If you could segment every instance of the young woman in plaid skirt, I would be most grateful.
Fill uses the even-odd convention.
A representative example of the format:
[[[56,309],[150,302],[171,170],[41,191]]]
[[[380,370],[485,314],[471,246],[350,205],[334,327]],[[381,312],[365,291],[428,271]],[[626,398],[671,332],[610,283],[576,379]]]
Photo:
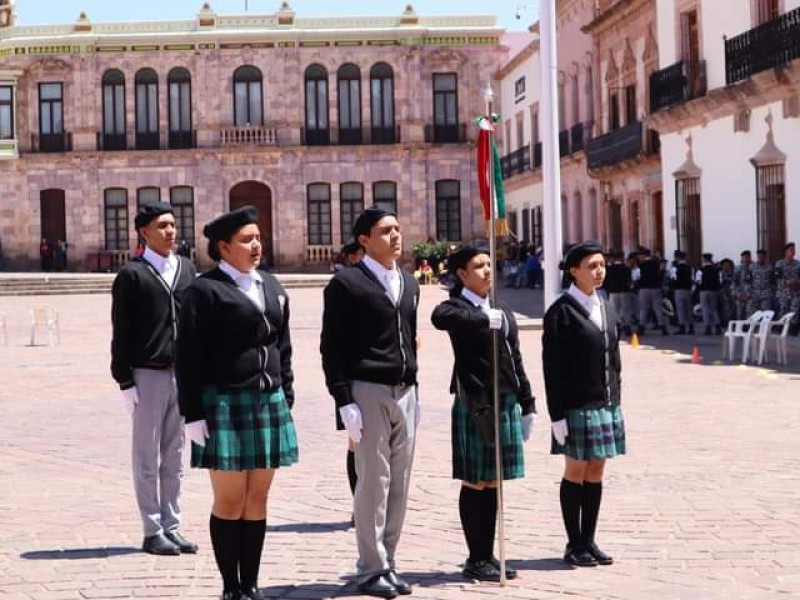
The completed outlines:
[[[209,240],[209,254],[219,265],[196,280],[189,288],[180,319],[177,370],[180,408],[186,420],[186,432],[192,443],[192,467],[209,469],[214,496],[209,533],[224,585],[222,600],[260,599],[258,575],[266,528],[267,497],[276,469],[298,461],[297,437],[290,410],[293,404],[292,349],[289,332],[289,304],[285,291],[273,276],[255,269],[262,259],[257,210],[253,207],[244,207],[225,214],[207,224],[203,233]]]
[[[451,297],[436,307],[431,320],[436,328],[449,333],[455,357],[455,361],[450,390],[455,396],[452,412],[452,434],[453,478],[462,481],[459,503],[460,519],[470,553],[462,572],[469,580],[500,581],[499,562],[493,555],[497,508],[497,476],[495,467],[492,356],[492,333],[498,329],[501,337],[500,350],[499,396],[502,402],[500,433],[504,480],[524,477],[523,442],[528,440],[533,426],[535,407],[530,383],[525,373],[519,348],[517,325],[512,311],[505,304],[491,309],[488,296],[492,272],[490,257],[486,252],[472,247],[465,247],[448,257],[448,270],[458,276],[458,283],[451,291]],[[506,578],[516,578],[515,570],[507,569]]]
[[[564,560],[575,566],[611,565],[614,559],[599,548],[594,540],[601,499],[605,460],[625,453],[624,423],[620,406],[620,374],[621,368],[618,339],[618,318],[611,304],[602,301],[597,292],[605,277],[605,261],[599,242],[590,241],[571,247],[561,265],[570,283],[569,289],[550,306],[544,317],[543,348],[543,363],[548,409],[552,423],[551,454],[564,454],[565,468],[560,490],[560,503],[568,540]]]

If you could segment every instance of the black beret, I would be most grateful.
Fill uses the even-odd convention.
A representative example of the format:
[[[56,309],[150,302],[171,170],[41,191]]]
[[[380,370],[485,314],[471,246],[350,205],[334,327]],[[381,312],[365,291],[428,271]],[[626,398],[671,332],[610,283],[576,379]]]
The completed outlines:
[[[745,256],[751,256],[751,251],[749,250],[745,250],[740,253],[740,256],[744,257]]]
[[[362,212],[357,218],[353,226],[352,233],[354,238],[358,240],[359,235],[369,235],[372,227],[376,223],[386,216],[397,216],[395,212],[383,209],[375,205],[373,205]]]
[[[603,253],[602,247],[599,241],[593,240],[588,240],[573,246],[569,249],[560,265],[561,269],[566,271],[573,267],[578,267],[583,258],[590,255]]]
[[[174,215],[174,208],[169,204],[156,201],[142,201],[135,217],[134,222],[135,230],[145,226],[161,215],[169,213]]]
[[[679,250],[675,250],[673,254],[674,258],[677,259],[685,259],[687,255],[685,251]]]
[[[479,248],[472,245],[465,245],[447,257],[447,265],[449,272],[454,273],[459,269],[464,269],[472,258],[480,254],[489,254],[488,249]]]
[[[783,250],[784,252],[790,248],[795,248],[795,243],[793,242],[788,242],[783,248]]]
[[[766,250],[762,248],[757,250],[757,254],[762,255],[766,255],[767,253],[767,251]]]
[[[710,261],[713,260],[713,253],[703,253],[702,255],[702,259]]]
[[[258,224],[259,213],[257,208],[251,205],[247,205],[223,214],[214,219],[206,224],[203,230],[204,236],[213,242],[224,240],[228,242],[237,230],[249,224]]]

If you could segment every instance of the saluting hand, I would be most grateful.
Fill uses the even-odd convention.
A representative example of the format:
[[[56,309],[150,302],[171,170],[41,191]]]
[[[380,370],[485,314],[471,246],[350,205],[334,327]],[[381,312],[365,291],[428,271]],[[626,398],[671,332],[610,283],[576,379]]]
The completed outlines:
[[[528,413],[530,414],[523,415],[521,423],[522,425],[522,433],[523,441],[526,442],[528,441],[531,435],[534,424],[534,413]]]
[[[121,394],[124,406],[127,412],[132,416],[138,403],[138,394],[137,390],[135,386],[122,390]]]
[[[360,442],[362,435],[363,423],[362,418],[362,414],[358,405],[353,402],[339,408],[339,414],[351,440],[355,443]]]
[[[206,419],[195,421],[185,424],[185,433],[189,440],[201,447],[205,446],[207,440],[210,436],[208,429]]]
[[[552,430],[553,436],[559,445],[564,445],[568,434],[568,425],[566,419],[562,419],[553,423],[552,424]]]

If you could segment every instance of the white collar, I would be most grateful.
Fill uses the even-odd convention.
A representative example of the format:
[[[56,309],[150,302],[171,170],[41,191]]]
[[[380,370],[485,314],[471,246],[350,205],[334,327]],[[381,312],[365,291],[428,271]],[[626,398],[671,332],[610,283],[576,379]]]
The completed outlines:
[[[463,288],[461,292],[461,296],[479,308],[486,309],[490,308],[489,297],[482,298],[467,288]]]
[[[177,259],[171,251],[168,256],[164,257],[154,251],[148,246],[146,246],[142,256],[148,262],[160,273],[164,273],[167,269],[167,267],[175,268],[177,264]]]
[[[589,314],[595,306],[601,306],[602,302],[595,289],[591,295],[587,295],[583,292],[573,283],[570,286],[567,293],[572,297],[573,297]]]
[[[237,269],[224,260],[221,260],[218,265],[219,268],[235,282],[247,279],[259,282],[262,281],[262,277],[255,268],[247,272],[242,272]]]
[[[381,281],[386,281],[387,275],[391,272],[397,273],[396,263],[393,263],[392,268],[388,269],[374,259],[367,255],[365,255],[362,260],[365,266]]]

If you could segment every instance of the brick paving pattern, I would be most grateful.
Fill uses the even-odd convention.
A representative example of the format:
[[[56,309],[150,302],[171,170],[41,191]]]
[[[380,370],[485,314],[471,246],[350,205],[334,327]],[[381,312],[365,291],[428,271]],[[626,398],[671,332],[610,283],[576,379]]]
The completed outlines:
[[[565,541],[557,499],[562,460],[548,455],[549,437],[540,366],[540,331],[521,332],[524,358],[538,398],[539,417],[526,451],[527,478],[506,485],[507,556],[521,576],[504,587],[464,582],[459,573],[465,552],[457,511],[458,483],[450,479],[449,421],[451,356],[448,339],[429,324],[430,309],[445,296],[436,286],[426,286],[420,311],[422,420],[407,521],[399,553],[399,571],[416,585],[412,598],[446,600],[459,598],[723,599],[800,598],[800,473],[797,468],[800,422],[798,351],[793,346],[790,367],[777,370],[719,363],[720,338],[681,339],[646,335],[639,350],[623,346],[623,399],[628,430],[628,455],[609,464],[598,539],[618,560],[614,566],[572,571],[559,562]],[[187,469],[183,497],[184,532],[202,545],[198,556],[155,557],[138,552],[141,535],[129,471],[130,423],[109,374],[109,296],[0,297],[0,310],[9,314],[9,345],[0,347],[0,600],[57,600],[129,598],[217,598],[220,586],[207,531],[211,495],[206,473]],[[295,411],[301,445],[301,464],[278,473],[271,496],[261,584],[268,598],[313,599],[355,595],[351,579],[355,556],[354,532],[348,528],[350,500],[344,469],[346,434],[334,430],[333,405],[324,388],[318,349],[322,289],[291,290],[297,400]],[[60,310],[62,346],[28,346],[28,308],[44,300]],[[688,357],[695,342],[704,356],[703,365],[691,364]],[[514,304],[525,311],[525,297],[517,294]]]

